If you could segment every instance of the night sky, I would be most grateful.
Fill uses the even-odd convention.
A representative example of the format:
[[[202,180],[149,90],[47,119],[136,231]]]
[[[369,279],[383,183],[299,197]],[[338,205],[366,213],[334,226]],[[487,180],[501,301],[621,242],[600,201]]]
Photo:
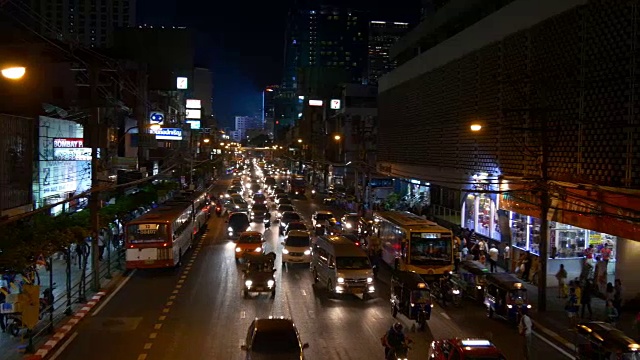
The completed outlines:
[[[171,0],[138,0],[138,22],[151,25],[185,26],[195,29],[197,33],[196,65],[211,68],[214,75],[214,111],[221,126],[233,126],[233,116],[258,114],[261,104],[261,92],[266,85],[279,84],[282,76],[284,45],[284,32],[287,13],[294,0],[251,1]],[[341,3],[349,2],[355,7],[372,11],[377,20],[404,21],[414,22],[419,16],[419,0],[342,0]]]

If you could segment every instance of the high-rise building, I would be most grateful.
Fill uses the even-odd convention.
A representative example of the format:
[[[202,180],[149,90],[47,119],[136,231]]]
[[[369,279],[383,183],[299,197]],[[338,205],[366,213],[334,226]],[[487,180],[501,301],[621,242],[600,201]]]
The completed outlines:
[[[63,38],[91,48],[96,48],[110,46],[113,41],[113,33],[116,28],[135,26],[136,12],[136,0],[25,0],[40,17],[37,24],[42,34],[54,38]]]
[[[235,131],[237,131],[237,136],[239,140],[238,141],[246,140],[247,131],[253,129],[258,129],[260,130],[265,129],[261,119],[256,117],[250,116],[235,116]]]
[[[262,110],[263,117],[264,129],[269,135],[272,139],[274,138],[275,124],[275,99],[279,91],[279,85],[272,85],[267,87],[266,87],[262,94],[263,96],[263,112]]]
[[[379,77],[387,73],[395,68],[396,62],[390,56],[390,49],[401,37],[407,33],[409,24],[405,22],[377,21],[370,21],[369,25],[368,42],[368,61],[367,76],[369,84],[376,84]]]
[[[433,14],[450,2],[452,0],[421,0],[421,18],[423,19]]]

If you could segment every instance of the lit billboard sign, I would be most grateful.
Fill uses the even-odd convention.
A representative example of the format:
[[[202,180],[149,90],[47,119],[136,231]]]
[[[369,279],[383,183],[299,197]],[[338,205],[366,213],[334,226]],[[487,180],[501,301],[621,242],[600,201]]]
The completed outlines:
[[[177,77],[177,89],[182,90],[184,90],[188,88],[188,78],[186,77]]]
[[[56,148],[83,148],[84,146],[84,142],[83,138],[55,138],[53,141],[53,147]]]
[[[186,108],[189,109],[201,109],[201,100],[197,99],[187,99],[186,102]]]
[[[201,129],[201,121],[199,120],[187,120],[187,122],[190,126],[191,129]]]
[[[308,104],[310,105],[308,106],[323,106],[323,101],[321,100],[309,100]]]
[[[83,138],[55,138],[53,141],[53,161],[90,161],[91,157],[92,149],[84,147],[84,142]],[[99,151],[98,156],[99,158]]]
[[[332,99],[330,102],[330,109],[337,110],[339,110],[341,107],[341,100],[339,99]]]
[[[165,117],[163,112],[155,111],[153,112],[151,112],[149,116],[150,124],[155,125],[163,125]]]
[[[201,110],[197,109],[187,109],[186,112],[186,118],[189,119],[201,119]]]
[[[178,128],[162,128],[160,129],[150,129],[150,132],[156,135],[156,139],[159,140],[182,140],[182,129]]]

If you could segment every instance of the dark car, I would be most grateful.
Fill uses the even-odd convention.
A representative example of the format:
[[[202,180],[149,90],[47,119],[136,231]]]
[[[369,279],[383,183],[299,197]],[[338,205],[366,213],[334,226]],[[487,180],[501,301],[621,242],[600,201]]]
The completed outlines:
[[[243,212],[234,212],[229,215],[227,222],[227,231],[230,238],[236,238],[242,233],[246,231],[250,230],[250,222],[249,218],[247,214]]]
[[[290,211],[286,211],[282,214],[282,218],[280,220],[280,233],[282,234],[284,233],[284,229],[289,225],[289,223],[296,221],[301,221],[302,217],[296,212]]]
[[[284,213],[284,212],[291,211],[295,211],[294,207],[292,205],[288,204],[282,204],[284,205],[279,205],[277,209],[277,218],[280,219]]]
[[[255,319],[248,328],[245,344],[240,347],[247,352],[247,359],[284,360],[295,359],[297,360],[304,359],[304,350],[310,346],[306,343],[302,343],[296,326],[291,319],[268,317],[270,318]]]
[[[274,265],[276,257],[275,253],[271,252],[272,253],[261,255],[246,255],[245,253],[244,259],[246,263],[246,267],[243,271],[244,275],[243,298],[248,298],[252,292],[258,294],[265,293],[270,293],[272,299],[275,298],[276,292],[276,280],[274,274],[276,270]]]
[[[291,205],[292,203],[292,201],[288,198],[279,198],[281,199],[277,199],[276,202],[279,205]]]
[[[260,193],[256,193],[254,194],[252,199],[255,205],[256,204],[260,203],[262,204],[266,203],[266,197],[263,192],[262,194],[260,191]]]
[[[252,207],[250,213],[251,217],[251,221],[256,222],[263,221],[265,220],[265,216],[269,211],[267,205],[263,203],[255,203]]]
[[[345,214],[341,219],[342,232],[356,233],[359,233],[360,223],[360,216],[356,213],[348,213],[350,214]]]
[[[275,185],[276,183],[276,181],[274,177],[267,177],[264,182],[266,186],[271,187]]]
[[[289,232],[293,230],[308,231],[307,227],[303,222],[299,221],[293,221],[288,224],[284,230],[285,235],[289,234]]]
[[[357,235],[350,233],[344,233],[340,235],[346,238],[353,242],[356,246],[361,246],[362,244],[360,240]]]

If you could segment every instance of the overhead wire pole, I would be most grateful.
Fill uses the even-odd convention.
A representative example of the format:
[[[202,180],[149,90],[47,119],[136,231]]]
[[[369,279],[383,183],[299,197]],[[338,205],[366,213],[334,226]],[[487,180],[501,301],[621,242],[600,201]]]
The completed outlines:
[[[91,187],[93,190],[89,198],[90,221],[91,231],[91,247],[92,269],[92,287],[94,291],[98,291],[100,287],[99,270],[99,217],[100,204],[99,200],[100,192],[96,190],[100,187],[98,179],[98,156],[100,124],[100,110],[98,96],[99,77],[100,73],[100,67],[94,63],[89,68],[91,100],[91,113],[88,124],[88,129],[90,133],[91,147]]]

